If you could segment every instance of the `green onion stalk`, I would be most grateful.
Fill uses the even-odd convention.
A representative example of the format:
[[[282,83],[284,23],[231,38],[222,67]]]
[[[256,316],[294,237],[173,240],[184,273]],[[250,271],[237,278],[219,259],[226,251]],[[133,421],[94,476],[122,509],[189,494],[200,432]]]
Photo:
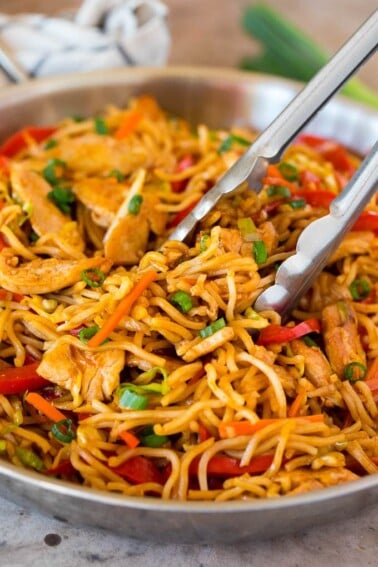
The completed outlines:
[[[259,3],[252,6],[247,7],[243,14],[242,25],[246,32],[261,43],[263,49],[261,54],[255,57],[246,57],[241,63],[241,67],[246,70],[268,73],[306,82],[310,80],[325,64],[329,59],[328,54],[320,48],[318,44],[274,10],[263,3]],[[378,94],[368,87],[357,78],[351,78],[341,91],[344,95],[378,109]]]

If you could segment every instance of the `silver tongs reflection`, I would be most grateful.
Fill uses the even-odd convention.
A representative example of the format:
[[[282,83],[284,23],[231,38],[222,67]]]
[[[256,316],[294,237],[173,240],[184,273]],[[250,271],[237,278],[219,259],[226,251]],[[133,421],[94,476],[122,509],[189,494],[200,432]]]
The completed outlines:
[[[182,241],[191,236],[197,224],[217,203],[221,197],[230,193],[247,180],[250,187],[257,192],[261,189],[261,178],[265,175],[268,165],[278,161],[287,147],[304,127],[340,88],[377,49],[378,27],[378,11],[377,9],[332,58],[300,92],[215,185],[200,201],[193,210],[176,228],[168,239]],[[378,166],[378,147],[376,143],[373,149],[342,193],[332,203],[330,214],[312,223],[304,230],[298,243],[297,252],[280,266],[276,276],[276,284],[261,294],[254,305],[257,310],[272,308],[285,316],[292,310],[296,303],[307,290],[345,234],[351,227],[376,190]]]

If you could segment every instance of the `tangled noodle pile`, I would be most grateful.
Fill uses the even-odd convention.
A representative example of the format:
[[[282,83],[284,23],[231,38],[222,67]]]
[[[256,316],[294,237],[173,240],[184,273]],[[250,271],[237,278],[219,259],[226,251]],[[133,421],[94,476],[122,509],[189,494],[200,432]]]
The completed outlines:
[[[293,253],[299,234],[311,221],[327,213],[330,203],[358,167],[359,159],[337,143],[306,134],[298,138],[279,164],[269,167],[261,194],[243,185],[205,217],[190,245],[166,239],[171,231],[253,140],[254,134],[244,129],[212,131],[202,124],[194,130],[185,121],[166,113],[147,95],[131,101],[126,109],[110,106],[102,115],[89,119],[67,118],[54,128],[24,128],[0,147],[0,450],[2,458],[19,466],[101,490],[182,500],[224,500],[274,497],[308,491],[349,481],[378,471],[377,416],[378,384],[378,208],[375,196],[285,326],[275,311],[256,312],[252,307],[257,296],[274,281],[276,268]]]

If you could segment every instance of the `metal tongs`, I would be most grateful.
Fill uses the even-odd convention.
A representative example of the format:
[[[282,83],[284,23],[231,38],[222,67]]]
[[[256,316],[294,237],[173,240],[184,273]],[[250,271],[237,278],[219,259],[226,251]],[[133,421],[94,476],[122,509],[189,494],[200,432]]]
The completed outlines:
[[[269,164],[277,162],[287,147],[304,127],[340,88],[374,52],[377,48],[378,28],[378,10],[376,10],[345,44],[302,90],[223,176],[170,235],[169,239],[183,241],[193,233],[196,225],[216,204],[222,196],[231,193],[242,183],[247,180],[257,193],[262,189],[261,180],[265,173]],[[350,229],[377,189],[378,177],[378,141],[374,146],[356,173],[339,196],[332,202],[329,214],[311,223],[302,233],[297,244],[296,253],[282,263],[276,274],[275,284],[263,292],[257,299],[254,308],[258,310],[275,309],[284,319],[309,288],[345,235]]]

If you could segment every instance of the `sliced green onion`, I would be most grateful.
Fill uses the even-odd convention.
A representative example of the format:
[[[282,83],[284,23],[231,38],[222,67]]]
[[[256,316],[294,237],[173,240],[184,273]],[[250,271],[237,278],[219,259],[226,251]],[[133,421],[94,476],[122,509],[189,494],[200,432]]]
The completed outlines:
[[[32,229],[29,235],[29,241],[32,243],[37,242],[39,238],[39,235],[34,231]]]
[[[42,300],[41,304],[44,311],[50,314],[52,314],[56,309],[58,305],[58,301],[55,299],[50,299],[46,298]]]
[[[100,287],[104,283],[106,276],[104,272],[96,268],[93,268],[82,271],[81,278],[89,287],[96,288]]]
[[[57,140],[52,138],[45,143],[44,148],[46,150],[52,149],[58,145],[58,141]]]
[[[351,362],[344,367],[343,373],[345,379],[352,383],[354,383],[360,380],[364,380],[366,376],[367,370],[366,366],[361,363],[357,362]]]
[[[267,188],[266,192],[268,197],[275,197],[277,196],[286,198],[290,198],[291,196],[291,192],[289,188],[285,186],[277,185],[272,185]]]
[[[255,224],[251,218],[250,217],[247,217],[243,218],[239,218],[237,221],[237,225],[244,239],[244,240],[249,241],[248,242],[256,239],[257,233],[257,229]]]
[[[169,440],[168,436],[162,435],[158,435],[154,433],[153,426],[148,426],[144,428],[139,436],[141,443],[145,446],[152,448],[157,448],[163,445]]]
[[[262,3],[257,3],[256,5],[248,6],[243,15],[243,27],[253,38],[258,40],[262,43],[263,49],[262,54],[255,57],[246,58],[241,64],[244,69],[279,75],[306,82],[311,79],[313,75],[322,68],[329,58],[320,46],[289,21],[273,9]],[[359,79],[353,78],[342,88],[342,93],[378,108],[378,97],[376,93],[364,85]]]
[[[234,143],[244,146],[248,146],[252,143],[250,141],[234,134],[230,134],[222,143],[218,149],[218,153],[221,154],[225,152],[230,150]]]
[[[278,168],[281,173],[286,180],[291,181],[297,181],[299,178],[299,170],[293,165],[287,162],[280,162],[282,163],[278,164]]]
[[[117,169],[114,169],[109,172],[108,177],[115,177],[120,184],[124,179],[125,176],[124,175],[121,171]]]
[[[143,197],[140,195],[134,195],[130,200],[129,204],[128,205],[128,212],[133,215],[138,215],[140,211],[141,205],[143,201]]]
[[[142,410],[146,408],[148,404],[149,400],[147,395],[138,393],[133,391],[129,388],[125,388],[122,393],[119,399],[119,405],[128,409]]]
[[[16,455],[23,465],[34,469],[40,471],[44,470],[44,465],[42,460],[32,451],[28,449],[21,447],[16,447],[15,450]]]
[[[293,199],[293,200],[288,202],[288,206],[289,204],[293,209],[297,209],[304,208],[306,205],[307,204],[305,199],[301,198],[297,198],[299,199]]]
[[[202,338],[206,338],[212,335],[219,330],[225,327],[226,323],[223,317],[221,317],[213,323],[203,329],[202,328],[199,332],[199,336]]]
[[[255,260],[258,265],[264,264],[266,262],[268,255],[266,246],[264,241],[255,241],[253,244],[253,252]]]
[[[245,312],[244,314],[247,319],[258,321],[262,319],[261,315],[252,308],[253,307],[248,307]]]
[[[83,116],[79,115],[72,115],[71,118],[74,122],[79,123],[84,121],[86,119]]]
[[[49,160],[46,167],[42,171],[44,179],[51,185],[56,185],[59,181],[59,180],[56,173],[56,168],[59,167],[64,168],[66,167],[66,163],[59,159],[55,159],[55,158]]]
[[[94,122],[95,132],[100,135],[107,135],[109,134],[109,130],[107,125],[104,119],[100,117],[95,117]]]
[[[310,347],[315,347],[319,348],[317,344],[310,336],[306,335],[307,336],[303,336],[302,339],[305,344]]]
[[[180,290],[179,290],[172,295],[170,299],[170,303],[179,308],[179,310],[183,313],[188,313],[193,306],[193,301],[191,297],[187,292]]]
[[[207,249],[209,240],[210,240],[210,236],[209,234],[205,234],[201,237],[200,242],[199,249],[200,253],[202,253]]]
[[[2,440],[4,439],[0,440],[0,453],[4,453],[5,452],[7,448],[7,444],[6,440]]]
[[[67,188],[56,186],[46,196],[65,214],[70,214],[71,212],[72,205],[75,201],[75,196],[71,188],[67,187]]]
[[[350,284],[349,289],[353,299],[356,300],[360,300],[365,298],[368,297],[371,292],[371,288],[369,284],[366,280],[360,279],[356,279]]]
[[[51,428],[51,432],[54,437],[59,441],[63,443],[69,443],[76,438],[76,434],[73,428],[72,419],[64,419],[53,424]]]
[[[99,327],[95,325],[95,326],[86,327],[80,330],[78,334],[78,336],[81,342],[85,344],[99,331]]]

